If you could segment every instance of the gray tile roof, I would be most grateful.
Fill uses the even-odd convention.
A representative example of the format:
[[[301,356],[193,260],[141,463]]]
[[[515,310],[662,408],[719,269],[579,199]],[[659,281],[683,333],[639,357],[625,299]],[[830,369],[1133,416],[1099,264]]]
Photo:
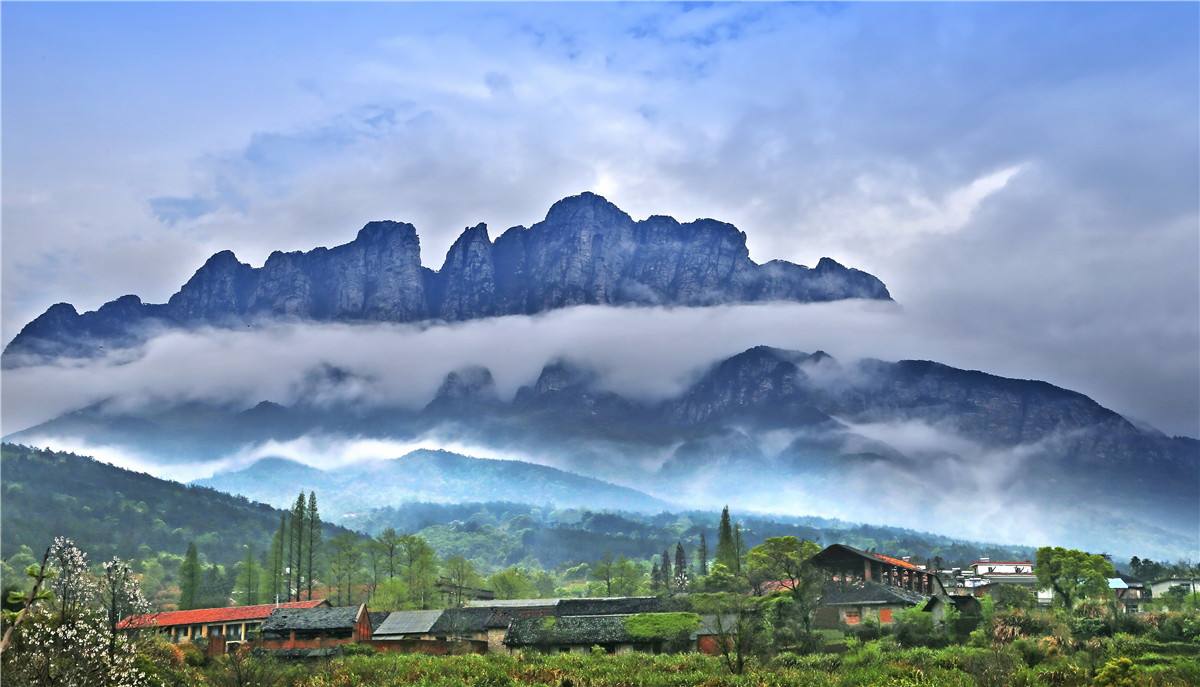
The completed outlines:
[[[590,645],[595,644],[626,643],[634,641],[626,626],[625,616],[601,615],[603,616],[576,616],[515,619],[510,626],[505,638],[506,643],[513,646]]]
[[[261,629],[264,633],[271,632],[285,632],[293,630],[307,630],[311,631],[353,629],[361,606],[344,606],[342,607],[321,607],[305,609],[289,608],[276,608],[263,623]]]
[[[422,610],[418,611],[402,611],[390,613],[379,627],[374,630],[373,637],[378,637],[390,635],[423,634],[428,632],[444,612],[441,610]]]
[[[518,599],[496,600],[469,600],[466,605],[469,608],[509,608],[554,606],[559,603],[560,599],[554,598],[546,598],[542,599]]]
[[[650,613],[662,611],[662,600],[654,595],[649,597],[608,597],[586,598],[562,598],[554,611],[560,616]]]
[[[856,584],[841,585],[834,583],[825,587],[821,600],[821,605],[827,606],[850,605],[887,605],[894,604],[915,605],[924,603],[929,597],[919,593],[896,587],[873,582],[863,582]]]
[[[508,623],[506,618],[493,617],[496,613],[494,609],[486,607],[482,608],[469,608],[461,608],[445,609],[430,629],[431,633],[437,635],[447,635],[482,632],[495,627],[507,627]]]

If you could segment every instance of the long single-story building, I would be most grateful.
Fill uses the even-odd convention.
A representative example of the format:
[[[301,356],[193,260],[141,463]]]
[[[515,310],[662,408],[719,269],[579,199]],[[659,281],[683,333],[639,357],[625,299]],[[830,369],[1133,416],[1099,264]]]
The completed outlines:
[[[186,643],[220,636],[225,642],[246,641],[256,636],[264,621],[277,609],[310,609],[330,605],[324,599],[283,603],[159,612],[127,617],[118,623],[117,630],[134,631],[152,630],[161,633],[174,643]]]
[[[338,607],[322,607],[303,609],[280,608],[275,610],[262,624],[261,637],[256,646],[271,651],[294,652],[320,651],[351,643],[369,641],[373,633],[366,605]]]

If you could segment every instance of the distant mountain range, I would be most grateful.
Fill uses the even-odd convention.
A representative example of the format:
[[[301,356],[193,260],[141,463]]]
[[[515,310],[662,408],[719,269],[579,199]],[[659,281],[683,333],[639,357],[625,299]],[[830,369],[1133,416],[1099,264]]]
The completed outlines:
[[[321,495],[326,513],[340,521],[350,514],[360,514],[369,510],[413,502],[454,503],[485,501],[506,501],[565,508],[584,508],[656,513],[668,509],[669,503],[638,491],[549,467],[517,461],[478,459],[443,451],[418,450],[393,459],[367,461],[323,471],[285,458],[262,459],[243,469],[223,472],[195,484],[242,496],[264,503],[285,505],[293,500],[298,490],[317,490]]]
[[[1038,381],[1014,380],[926,361],[840,361],[828,355],[757,347],[716,363],[675,398],[650,402],[598,389],[594,370],[566,360],[552,361],[511,399],[500,398],[489,370],[473,367],[448,374],[436,396],[422,409],[260,405],[247,409],[190,404],[129,414],[97,405],[9,437],[16,441],[36,441],[41,437],[72,437],[177,460],[206,460],[271,440],[284,442],[306,436],[391,438],[414,441],[433,437],[457,446],[477,446],[629,486],[676,503],[735,502],[764,512],[859,513],[858,520],[895,523],[888,514],[928,511],[930,517],[946,518],[949,505],[978,511],[972,517],[1027,521],[1067,531],[1082,545],[1108,549],[1127,545],[1141,551],[1195,551],[1200,508],[1200,442],[1139,427],[1084,395]],[[651,497],[532,466],[511,469],[490,461],[470,463],[444,456],[427,460],[439,470],[412,477],[399,467],[372,481],[370,471],[346,476],[346,493],[364,493],[376,504],[426,493],[454,498],[570,503],[595,498],[635,511]],[[251,476],[212,485],[277,503],[264,490],[273,480]],[[326,370],[331,383],[355,383],[352,374]]]
[[[854,298],[891,300],[887,289],[878,278],[823,257],[813,269],[777,259],[760,265],[750,259],[745,234],[732,225],[706,218],[684,224],[663,215],[637,221],[597,194],[585,193],[555,202],[541,223],[510,228],[492,242],[483,223],[465,230],[451,247],[439,271],[422,266],[417,231],[411,224],[389,221],[369,222],[349,244],[303,252],[273,252],[260,269],[241,262],[229,250],[215,254],[164,304],[143,303],[137,295],[126,295],[80,315],[71,304],[58,303],[24,327],[4,351],[4,365],[13,367],[49,356],[90,356],[107,349],[134,345],[160,330],[201,326],[236,327],[270,318],[344,322],[414,322],[428,320],[458,321],[507,314],[531,314],[581,304],[694,306],[767,301],[815,302]]]

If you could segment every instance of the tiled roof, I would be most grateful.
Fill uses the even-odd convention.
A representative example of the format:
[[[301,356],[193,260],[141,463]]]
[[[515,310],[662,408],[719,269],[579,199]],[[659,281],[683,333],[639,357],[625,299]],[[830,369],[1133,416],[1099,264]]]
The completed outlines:
[[[539,607],[554,606],[561,600],[556,598],[540,598],[538,599],[517,599],[495,600],[470,600],[465,605],[470,608],[508,608]]]
[[[826,606],[849,605],[901,604],[914,605],[925,602],[929,598],[922,594],[893,586],[872,582],[863,582],[855,585],[847,585],[831,584],[825,587],[820,604]]]
[[[284,632],[294,630],[333,630],[353,628],[363,607],[359,606],[344,606],[340,607],[296,608],[281,608],[274,610],[262,625],[262,632]]]
[[[601,615],[597,616],[570,616],[554,618],[526,618],[513,621],[506,634],[505,643],[515,646],[562,645],[583,645],[632,642],[634,639],[627,629],[625,616]]]
[[[466,633],[483,632],[490,628],[505,627],[509,624],[507,618],[496,617],[495,609],[489,608],[469,608],[462,608],[446,609],[434,623],[430,629],[430,633],[438,635],[448,635]]]
[[[1033,562],[1028,560],[1024,561],[990,561],[977,560],[970,564],[970,566],[985,565],[1015,565],[1032,566]]]
[[[561,599],[556,607],[555,614],[561,616],[600,615],[648,613],[662,611],[662,600],[654,595],[647,597],[609,597],[587,598],[569,598]]]
[[[310,609],[327,604],[326,600],[310,600],[275,604],[265,604],[245,606],[174,611],[133,616],[123,619],[118,625],[118,629],[125,629],[145,627],[164,627],[184,625],[239,622],[243,621],[264,620],[274,611],[279,608],[302,609]]]
[[[428,632],[442,614],[443,610],[420,610],[418,611],[403,611],[390,613],[380,626],[376,627],[373,633],[373,637],[378,637],[390,635],[423,634]]]
[[[843,544],[832,544],[813,557],[819,563],[832,557],[836,558],[840,552],[846,552],[881,563],[887,565],[918,571],[926,572],[923,568],[902,559],[878,553],[865,551]]]

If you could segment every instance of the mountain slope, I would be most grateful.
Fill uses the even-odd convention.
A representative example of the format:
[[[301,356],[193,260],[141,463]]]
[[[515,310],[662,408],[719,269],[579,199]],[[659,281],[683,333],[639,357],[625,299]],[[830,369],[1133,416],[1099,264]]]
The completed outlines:
[[[93,312],[79,313],[70,304],[58,303],[24,327],[4,351],[4,364],[11,367],[50,356],[88,356],[108,348],[130,346],[163,329],[202,326],[236,327],[268,317],[343,322],[412,322],[433,319],[455,321],[509,314],[530,314],[581,304],[692,306],[767,301],[815,302],[854,298],[891,300],[885,285],[873,276],[823,257],[813,269],[779,260],[760,265],[750,260],[745,234],[728,224],[704,218],[687,224],[659,215],[638,222],[601,196],[585,193],[555,202],[541,223],[508,229],[492,243],[485,224],[466,229],[450,249],[440,271],[421,266],[419,239],[412,224],[387,221],[368,222],[351,243],[303,252],[273,252],[260,269],[240,262],[229,250],[215,254],[164,304],[147,304],[131,294],[110,302]]]
[[[0,519],[3,523],[1,547],[7,556],[23,544],[41,552],[57,535],[72,538],[88,551],[93,561],[102,561],[114,555],[129,559],[141,556],[144,547],[151,551],[168,551],[182,555],[191,541],[212,562],[232,564],[244,557],[246,543],[260,552],[267,550],[273,533],[278,529],[282,512],[269,506],[197,486],[188,486],[115,467],[84,456],[36,449],[5,443],[0,449],[0,467],[3,473],[3,499],[0,503]],[[325,523],[327,538],[347,530]]]
[[[518,461],[477,459],[444,451],[417,450],[396,459],[364,462],[324,471],[282,459],[265,459],[241,470],[219,473],[196,484],[282,506],[288,502],[298,488],[319,490],[331,515],[341,515],[410,502],[455,503],[474,501],[507,501],[562,507],[588,507],[603,510],[657,512],[668,508],[667,503],[638,491],[552,468]]]

